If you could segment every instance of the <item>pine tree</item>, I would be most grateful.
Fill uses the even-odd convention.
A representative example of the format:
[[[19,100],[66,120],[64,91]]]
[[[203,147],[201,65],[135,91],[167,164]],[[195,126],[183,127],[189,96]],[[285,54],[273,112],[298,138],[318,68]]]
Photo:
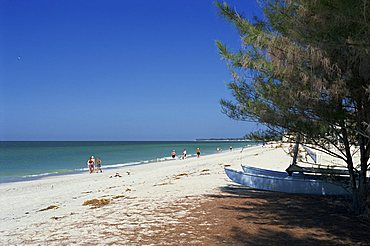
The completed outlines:
[[[260,2],[265,14],[263,20],[256,18],[252,21],[246,19],[236,10],[231,8],[225,3],[216,3],[220,13],[238,29],[242,42],[242,46],[239,51],[233,52],[218,40],[217,45],[221,55],[226,60],[231,72],[232,80],[228,85],[235,100],[221,100],[222,109],[225,114],[236,120],[255,121],[266,125],[276,131],[296,132],[306,139],[314,143],[317,149],[345,161],[350,174],[354,211],[359,215],[367,212],[366,202],[368,189],[366,172],[369,167],[370,141],[370,1],[322,0],[266,0]],[[355,163],[351,151],[353,147],[358,148],[360,153],[360,163]],[[328,148],[329,144],[336,149]]]

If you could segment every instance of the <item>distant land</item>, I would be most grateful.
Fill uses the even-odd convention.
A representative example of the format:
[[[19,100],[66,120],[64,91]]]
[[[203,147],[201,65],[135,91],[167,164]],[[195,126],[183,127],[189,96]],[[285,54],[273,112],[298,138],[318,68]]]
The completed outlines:
[[[255,141],[253,140],[252,140],[244,138],[208,138],[206,139],[195,139],[195,141]]]

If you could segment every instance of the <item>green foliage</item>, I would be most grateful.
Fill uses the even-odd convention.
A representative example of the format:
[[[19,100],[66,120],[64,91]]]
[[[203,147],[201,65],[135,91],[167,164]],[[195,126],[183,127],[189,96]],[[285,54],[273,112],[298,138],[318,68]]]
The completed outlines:
[[[293,131],[308,133],[315,139],[327,134],[328,128],[337,128],[344,123],[353,127],[348,128],[352,135],[366,132],[359,122],[369,123],[370,116],[368,108],[370,69],[360,69],[365,65],[370,66],[369,52],[370,44],[370,28],[367,15],[359,17],[358,12],[367,13],[370,8],[366,5],[348,4],[348,1],[271,1],[267,0],[262,2],[267,20],[253,23],[244,18],[240,14],[225,3],[217,3],[221,15],[234,24],[240,33],[243,44],[241,50],[232,53],[218,40],[217,46],[223,59],[227,62],[232,74],[233,81],[228,84],[236,101],[221,100],[222,111],[230,117],[239,120],[250,120],[266,124],[272,127],[276,126]]]
[[[266,142],[271,141],[278,141],[282,139],[282,135],[279,133],[275,131],[269,130],[261,130],[257,131],[246,134],[244,138],[257,141],[262,141]]]

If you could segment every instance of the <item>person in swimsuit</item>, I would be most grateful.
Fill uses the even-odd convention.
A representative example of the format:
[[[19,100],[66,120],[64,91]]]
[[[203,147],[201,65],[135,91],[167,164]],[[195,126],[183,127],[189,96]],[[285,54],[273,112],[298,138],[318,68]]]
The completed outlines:
[[[201,153],[200,150],[200,148],[197,148],[196,150],[197,158],[199,158]]]
[[[102,173],[101,165],[102,161],[99,157],[98,157],[96,161],[96,170],[97,174],[98,172]]]
[[[175,159],[176,155],[176,153],[174,149],[171,153],[172,158]]]
[[[184,149],[183,152],[182,159],[186,159],[187,153],[186,149]]]
[[[94,156],[91,156],[87,162],[87,163],[89,170],[90,174],[94,172],[94,168],[95,162]]]

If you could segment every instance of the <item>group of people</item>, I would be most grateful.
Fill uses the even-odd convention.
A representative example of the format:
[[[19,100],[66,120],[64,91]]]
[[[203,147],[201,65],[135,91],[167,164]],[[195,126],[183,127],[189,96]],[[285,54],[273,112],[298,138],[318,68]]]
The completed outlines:
[[[87,163],[89,170],[90,174],[94,172],[95,172],[99,173],[98,172],[102,173],[101,164],[102,164],[102,160],[99,158],[98,158],[95,160],[94,156],[92,156],[88,159]]]
[[[186,149],[184,149],[182,154],[181,159],[186,159],[187,155],[187,153]],[[197,148],[196,150],[197,158],[199,158],[201,153],[200,148]],[[172,150],[171,155],[171,156],[174,160],[176,157],[176,151],[174,150]]]
[[[102,161],[100,158],[96,158],[96,161],[94,156],[92,156],[88,159],[87,163],[89,170],[90,174],[96,172],[101,172],[102,174],[101,164],[102,166]],[[187,158],[187,152],[185,148],[182,153],[181,159],[183,159],[183,160]],[[196,152],[197,158],[199,158],[201,154],[201,152],[200,148],[196,148]],[[176,151],[172,149],[171,156],[174,160],[176,157]],[[221,151],[221,149],[217,147],[217,151]],[[230,151],[232,151],[232,146],[230,146]]]

